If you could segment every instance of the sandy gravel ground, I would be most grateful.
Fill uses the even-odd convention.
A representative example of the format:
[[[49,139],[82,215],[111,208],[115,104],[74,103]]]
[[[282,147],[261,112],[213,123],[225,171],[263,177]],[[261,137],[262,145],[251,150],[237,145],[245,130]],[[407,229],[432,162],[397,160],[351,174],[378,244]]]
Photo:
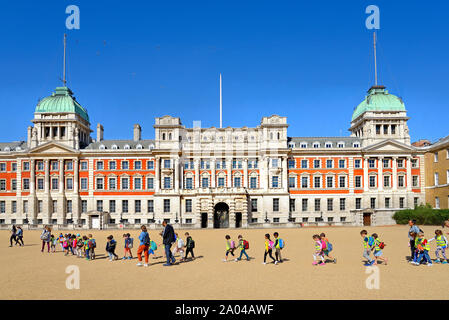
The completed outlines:
[[[380,288],[368,290],[366,286],[367,273],[362,261],[361,227],[339,227],[266,230],[194,230],[190,231],[196,243],[195,254],[198,258],[194,261],[182,263],[169,267],[163,267],[162,247],[157,252],[158,259],[151,259],[149,268],[136,267],[137,260],[109,262],[105,257],[106,236],[112,233],[118,241],[118,255],[123,256],[123,231],[92,231],[97,241],[97,261],[87,261],[71,256],[65,256],[60,252],[48,254],[40,252],[40,231],[24,231],[25,247],[9,247],[9,231],[0,231],[0,258],[1,282],[0,299],[202,299],[437,299],[449,299],[449,265],[413,266],[407,263],[405,259],[409,252],[406,226],[368,227],[370,233],[377,232],[386,244],[384,255],[389,258],[388,265],[379,265]],[[337,264],[330,263],[325,266],[312,266],[313,242],[311,235],[324,231],[334,246],[333,256],[337,257]],[[286,261],[277,265],[271,264],[263,265],[264,233],[278,231],[287,244],[282,254]],[[252,261],[222,262],[225,250],[224,237],[228,233],[235,239],[242,233],[250,243],[249,253]],[[80,266],[80,290],[70,290],[66,288],[66,268],[70,265]],[[430,237],[437,227],[425,226],[423,230]],[[155,230],[149,234],[159,244],[162,240]],[[131,234],[137,239],[138,230],[131,230]],[[435,258],[433,242],[431,256]]]

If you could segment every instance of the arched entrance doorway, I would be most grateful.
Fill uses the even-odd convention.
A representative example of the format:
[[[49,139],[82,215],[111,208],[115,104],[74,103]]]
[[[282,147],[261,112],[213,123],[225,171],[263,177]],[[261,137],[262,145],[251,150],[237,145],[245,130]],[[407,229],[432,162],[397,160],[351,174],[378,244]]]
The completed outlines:
[[[229,206],[225,203],[224,202],[220,202],[215,205],[214,210],[214,228],[228,228],[229,226]]]

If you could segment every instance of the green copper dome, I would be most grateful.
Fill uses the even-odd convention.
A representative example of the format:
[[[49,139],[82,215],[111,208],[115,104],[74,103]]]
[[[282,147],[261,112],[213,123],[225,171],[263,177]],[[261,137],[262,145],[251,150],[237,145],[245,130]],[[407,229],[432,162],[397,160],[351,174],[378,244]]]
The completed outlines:
[[[355,108],[352,118],[352,121],[367,111],[406,111],[405,106],[402,100],[396,96],[391,94],[386,90],[384,86],[374,86],[369,89],[368,94],[364,100]]]
[[[76,113],[88,122],[89,122],[88,114],[86,109],[85,109],[78,103],[73,95],[73,92],[69,88],[65,87],[57,87],[52,95],[41,100],[36,107],[35,113]]]

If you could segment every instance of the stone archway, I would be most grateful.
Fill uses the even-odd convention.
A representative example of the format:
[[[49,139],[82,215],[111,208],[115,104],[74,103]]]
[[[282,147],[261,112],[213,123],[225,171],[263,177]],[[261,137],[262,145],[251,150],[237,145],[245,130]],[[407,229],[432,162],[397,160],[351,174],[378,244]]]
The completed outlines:
[[[228,228],[229,226],[229,207],[226,203],[222,202],[220,202],[215,205],[214,210],[214,228]]]

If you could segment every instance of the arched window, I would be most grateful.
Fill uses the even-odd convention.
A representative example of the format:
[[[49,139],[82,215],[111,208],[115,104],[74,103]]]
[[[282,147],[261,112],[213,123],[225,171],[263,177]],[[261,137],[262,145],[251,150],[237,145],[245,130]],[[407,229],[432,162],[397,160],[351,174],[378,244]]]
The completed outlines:
[[[277,135],[277,139],[280,140],[280,133],[278,131]]]
[[[124,147],[125,150],[129,150],[130,148],[130,147],[127,143]]]
[[[112,149],[115,150],[119,149],[118,148],[118,146],[114,144],[113,146],[112,144]]]
[[[139,150],[143,148],[141,144],[138,144],[136,147],[136,149],[140,149]]]
[[[152,144],[150,144],[149,149],[152,150],[154,149],[154,145]]]
[[[105,148],[105,147],[102,143],[99,147],[100,150],[104,150]]]
[[[162,140],[165,140],[166,136],[164,132],[162,135]]]

